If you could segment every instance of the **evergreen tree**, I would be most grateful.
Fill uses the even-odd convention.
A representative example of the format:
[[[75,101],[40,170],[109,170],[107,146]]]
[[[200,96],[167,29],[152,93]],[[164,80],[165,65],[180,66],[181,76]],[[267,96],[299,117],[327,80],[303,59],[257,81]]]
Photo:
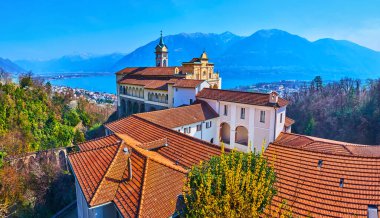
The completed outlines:
[[[197,166],[193,166],[189,174],[184,190],[184,198],[186,206],[184,213],[187,217],[258,217],[262,215],[276,193],[274,184],[276,179],[273,167],[269,165],[262,154],[252,153],[245,153],[233,151],[227,154],[223,152],[221,156],[213,157],[208,162],[202,162]]]

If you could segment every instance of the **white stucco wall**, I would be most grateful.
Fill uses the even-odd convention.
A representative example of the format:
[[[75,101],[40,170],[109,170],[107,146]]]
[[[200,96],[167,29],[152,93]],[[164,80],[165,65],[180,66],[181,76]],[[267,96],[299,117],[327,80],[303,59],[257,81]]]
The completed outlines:
[[[204,88],[209,88],[210,86],[210,84],[208,82],[204,81],[196,87],[194,88],[189,88],[173,87],[173,91],[174,101],[173,107],[177,107],[183,105],[188,105],[190,104],[190,100],[191,98],[193,103],[196,99],[196,94],[202,90]]]
[[[218,125],[217,124],[218,118],[213,118],[215,119],[211,119],[200,122],[190,124],[174,128],[172,129],[174,130],[194,137],[208,142],[211,142],[211,138],[214,144],[218,141],[217,136]],[[198,125],[202,123],[202,127],[201,131],[197,131],[197,125]],[[186,133],[184,132],[185,128],[188,128],[191,127],[191,129],[190,133]],[[206,124],[207,122],[211,122],[211,126],[210,128],[206,128]]]
[[[207,99],[199,98],[208,103],[220,116],[218,120],[216,120],[217,125],[215,130],[217,137],[215,138],[220,139],[220,127],[222,123],[227,123],[230,127],[230,144],[226,145],[226,147],[246,152],[249,151],[249,146],[247,146],[236,143],[236,129],[239,125],[245,127],[248,131],[248,145],[250,145],[252,150],[255,149],[260,152],[264,143],[265,149],[269,143],[273,142],[280,133],[284,127],[286,107],[277,109],[276,124],[276,134],[275,131],[275,109],[272,107],[266,107],[253,105],[249,105],[230,102],[226,102]],[[265,123],[260,122],[260,115],[261,111],[265,111]],[[245,108],[245,118],[241,120],[241,108]],[[224,115],[224,105],[227,105],[228,109],[227,115]],[[283,113],[283,120],[280,124],[280,114]],[[220,145],[219,140],[214,143]]]
[[[173,106],[176,107],[183,105],[188,105],[190,104],[190,100],[191,98],[193,103],[195,100],[196,92],[196,88],[188,88],[174,87],[174,102]]]

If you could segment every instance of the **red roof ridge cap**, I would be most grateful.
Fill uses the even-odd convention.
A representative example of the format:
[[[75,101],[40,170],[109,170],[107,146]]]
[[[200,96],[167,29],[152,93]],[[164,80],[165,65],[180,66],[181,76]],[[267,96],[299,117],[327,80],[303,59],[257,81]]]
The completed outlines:
[[[106,145],[97,147],[92,149],[84,150],[83,151],[81,150],[69,153],[68,155],[70,156],[75,154],[88,152],[93,151],[99,150],[102,149],[113,146],[118,145],[122,142],[120,141]]]
[[[182,167],[178,165],[174,165],[174,162],[165,157],[157,152],[153,151],[147,150],[139,146],[142,144],[135,140],[135,142],[129,143],[129,139],[133,139],[132,140],[134,139],[127,134],[117,134],[118,136],[124,140],[124,137],[128,142],[125,143],[130,146],[133,150],[138,152],[138,153],[142,155],[148,159],[168,167],[172,169],[176,170],[183,173],[187,173],[187,170]],[[171,163],[173,164],[169,164],[169,162]]]
[[[211,143],[207,141],[202,140],[198,138],[190,136],[186,134],[182,133],[179,132],[166,127],[160,125],[150,121],[144,119],[140,117],[136,116],[136,114],[132,115],[131,116],[148,123],[153,125],[171,132],[178,135],[179,134],[194,141],[196,141],[200,143],[202,143],[210,147],[221,149],[221,147],[217,145]],[[224,148],[225,151],[232,151],[228,148]]]
[[[272,145],[281,147],[285,147],[291,149],[304,151],[313,153],[317,153],[327,155],[335,156],[352,157],[361,158],[376,159],[380,159],[380,156],[370,156],[354,154],[351,151],[349,155],[348,154],[336,153],[331,153],[322,151],[314,150],[306,149],[308,148],[290,146],[285,144],[281,144],[274,142],[273,142],[268,145]],[[332,144],[334,143],[330,143],[328,144]],[[314,142],[316,142],[315,140]],[[312,141],[311,143],[313,143]],[[265,151],[264,152],[265,154]]]
[[[146,159],[143,173],[143,177],[141,191],[139,204],[137,217],[141,217],[142,206],[143,204],[144,196],[146,180],[147,175],[146,177],[148,166],[148,157],[147,160]]]
[[[103,177],[99,183],[99,184],[96,188],[94,193],[89,203],[90,208],[91,207],[96,205],[91,205],[93,204],[95,200],[98,195],[98,191],[100,190],[100,186],[104,183],[105,178],[107,174],[111,168],[111,167],[114,163],[117,155],[120,150],[123,146],[122,147],[123,142],[121,142],[113,157],[111,162],[107,168],[107,170],[105,172]]]
[[[80,143],[76,144],[78,146],[86,143],[95,141],[109,137],[114,136],[118,137],[114,134],[110,134],[110,135],[103,136],[88,140],[85,141]],[[119,142],[122,140],[118,141]]]

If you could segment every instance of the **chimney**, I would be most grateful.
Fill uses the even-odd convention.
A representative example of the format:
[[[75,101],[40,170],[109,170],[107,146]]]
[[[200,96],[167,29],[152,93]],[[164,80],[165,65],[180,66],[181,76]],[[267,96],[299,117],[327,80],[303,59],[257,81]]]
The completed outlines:
[[[132,180],[133,177],[132,172],[132,162],[130,156],[130,152],[126,146],[123,150],[124,154],[128,156],[128,163],[129,177],[128,179],[129,181]]]
[[[274,91],[272,91],[269,95],[269,103],[275,104],[278,103],[278,93]]]

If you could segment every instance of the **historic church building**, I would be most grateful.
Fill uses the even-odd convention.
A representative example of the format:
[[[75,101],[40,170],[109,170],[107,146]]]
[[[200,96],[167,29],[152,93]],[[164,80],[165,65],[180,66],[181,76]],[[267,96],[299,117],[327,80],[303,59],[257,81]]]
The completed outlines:
[[[274,92],[264,93],[241,92],[221,89],[221,78],[215,73],[213,64],[208,62],[207,54],[203,52],[201,56],[176,67],[168,67],[168,49],[161,37],[156,49],[156,67],[146,67],[126,68],[117,72],[118,104],[119,120],[105,124],[106,136],[79,144],[79,152],[69,154],[69,162],[75,176],[78,218],[159,217],[179,217],[184,205],[182,195],[184,182],[190,169],[201,161],[208,161],[212,156],[221,155],[220,145],[224,144],[228,153],[232,148],[244,152],[262,151],[276,172],[276,185],[278,192],[265,212],[280,209],[284,200],[291,207],[294,217],[379,217],[380,193],[380,146],[359,145],[294,134],[290,133],[294,121],[286,116],[286,109],[289,102]]]
[[[181,66],[169,66],[168,48],[165,44],[161,33],[159,42],[155,49],[155,67],[128,67],[117,72],[118,102],[118,109],[119,117],[127,116],[132,114],[149,111],[152,111],[192,104],[195,100],[196,94],[204,88],[221,89],[221,79],[218,73],[214,71],[214,64],[209,62],[206,52],[203,52],[199,58],[194,58],[187,62],[183,62]]]

